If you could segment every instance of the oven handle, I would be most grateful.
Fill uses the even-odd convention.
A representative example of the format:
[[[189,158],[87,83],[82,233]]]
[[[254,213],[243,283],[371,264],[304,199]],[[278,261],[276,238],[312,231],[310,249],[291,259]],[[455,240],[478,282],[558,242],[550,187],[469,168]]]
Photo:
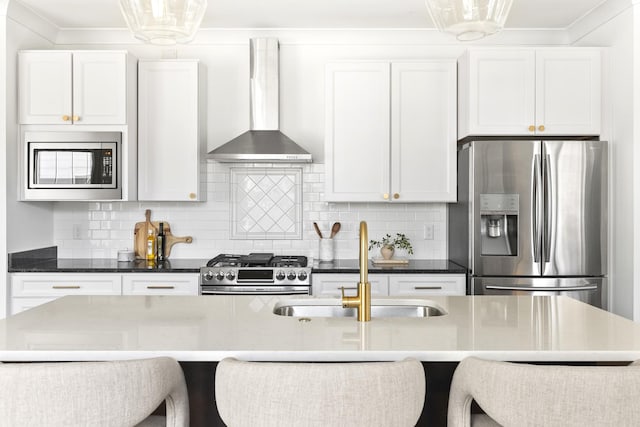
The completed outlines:
[[[274,283],[274,280],[272,279],[236,279],[237,283]]]
[[[553,291],[557,292],[574,291],[584,291],[595,290],[599,287],[595,285],[582,286],[560,287],[539,287],[517,286],[486,285],[485,288],[489,290],[502,290],[525,291],[533,292],[538,291]]]
[[[309,291],[302,290],[298,291],[285,290],[279,291],[264,290],[248,291],[232,291],[208,290],[206,291],[201,291],[201,295],[259,295],[310,295]]]

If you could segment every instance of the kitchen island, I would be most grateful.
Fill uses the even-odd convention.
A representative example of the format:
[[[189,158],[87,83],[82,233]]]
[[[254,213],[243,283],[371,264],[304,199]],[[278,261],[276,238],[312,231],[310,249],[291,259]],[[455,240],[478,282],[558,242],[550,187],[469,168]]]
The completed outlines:
[[[447,383],[458,361],[469,355],[498,360],[570,363],[624,363],[640,358],[640,326],[631,321],[566,297],[494,296],[475,296],[436,297],[415,301],[434,306],[444,311],[446,315],[421,318],[373,318],[371,322],[361,323],[352,318],[333,317],[304,319],[272,314],[275,306],[296,301],[321,302],[313,297],[260,296],[68,296],[8,318],[1,321],[0,361],[70,361],[109,360],[169,356],[181,361],[189,385],[194,425],[214,417],[213,400],[212,380],[216,362],[226,357],[257,361],[389,361],[412,357],[424,362],[429,390],[426,406],[432,423],[441,424],[442,405],[446,405]],[[373,304],[385,302],[384,298],[374,299]]]

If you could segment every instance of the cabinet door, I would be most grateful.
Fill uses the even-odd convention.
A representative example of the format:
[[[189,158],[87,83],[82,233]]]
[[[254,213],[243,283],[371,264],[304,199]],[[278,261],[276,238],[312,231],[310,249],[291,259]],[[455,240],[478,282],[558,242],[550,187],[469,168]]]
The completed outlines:
[[[126,52],[73,52],[73,114],[72,119],[75,124],[126,124]]]
[[[427,275],[399,274],[389,276],[389,296],[416,296],[439,295],[466,295],[466,276],[462,275],[441,274]]]
[[[408,202],[448,202],[456,200],[456,128],[457,122],[456,61],[435,61],[434,62],[392,63],[391,128],[391,192],[393,201]]]
[[[199,295],[199,274],[155,273],[148,274],[140,273],[138,274],[131,274],[123,275],[123,295]]]
[[[386,62],[368,62],[364,63],[332,63],[327,65],[326,77],[325,182],[325,201],[384,201],[389,199],[390,135],[390,64]]]
[[[197,61],[140,61],[138,69],[139,80],[138,85],[139,90],[138,105],[139,111],[138,124],[138,200],[157,201],[195,201],[204,200],[206,194],[200,189],[201,145],[199,127],[199,65]]]
[[[599,49],[569,48],[560,49],[542,49],[536,51],[536,132],[541,135],[600,135],[601,105],[601,68],[600,53]]]
[[[345,287],[345,295],[351,296],[357,294],[357,285],[359,281],[359,274],[318,274],[314,273],[312,276],[312,295],[326,297],[341,297],[341,288]],[[371,292],[372,296],[384,296],[388,295],[388,280],[386,275],[372,275],[368,276],[371,287]]]
[[[459,108],[460,121],[458,139],[470,135],[530,135],[534,133],[535,117],[535,50],[517,49],[469,50],[460,61],[461,66],[459,88],[460,93]]]
[[[68,52],[59,52],[23,51],[18,54],[19,122],[23,124],[71,124],[72,108],[72,54]]]

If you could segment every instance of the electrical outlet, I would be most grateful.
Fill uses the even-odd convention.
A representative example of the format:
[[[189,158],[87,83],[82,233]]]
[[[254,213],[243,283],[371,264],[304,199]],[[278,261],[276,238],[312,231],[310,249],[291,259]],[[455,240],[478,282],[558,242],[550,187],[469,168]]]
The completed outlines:
[[[427,240],[433,240],[434,238],[434,225],[432,224],[425,224],[424,227],[424,239]]]

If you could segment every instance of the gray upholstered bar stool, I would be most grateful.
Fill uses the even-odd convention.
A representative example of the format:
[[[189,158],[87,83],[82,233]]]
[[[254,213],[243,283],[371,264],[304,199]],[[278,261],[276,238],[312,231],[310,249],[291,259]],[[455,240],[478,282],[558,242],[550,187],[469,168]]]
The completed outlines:
[[[425,398],[425,375],[421,362],[411,359],[397,362],[317,363],[293,363],[247,362],[227,358],[221,361],[216,368],[215,391],[217,408],[223,421],[230,427],[259,426],[315,426],[322,427],[339,426],[362,427],[389,426],[414,426],[421,414]]]
[[[0,364],[0,426],[50,426],[55,427],[84,426],[159,426],[184,427],[189,425],[189,411],[188,398],[184,375],[180,366],[174,359],[164,357],[150,359],[102,362],[18,363]],[[164,400],[166,404],[166,417],[149,416]]]
[[[629,366],[558,366],[521,364],[491,361],[470,357],[460,362],[454,374],[451,386],[448,413],[448,427],[484,426],[533,426],[558,427],[577,426],[640,426],[640,365],[636,362]],[[487,415],[471,415],[470,410],[472,400],[476,401]]]

